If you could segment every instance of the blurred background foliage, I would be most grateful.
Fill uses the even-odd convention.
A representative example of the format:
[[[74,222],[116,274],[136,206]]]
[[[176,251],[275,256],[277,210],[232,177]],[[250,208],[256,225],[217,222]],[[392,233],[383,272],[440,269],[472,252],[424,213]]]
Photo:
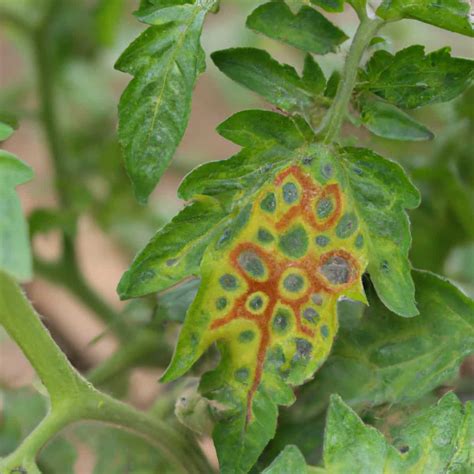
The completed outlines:
[[[214,131],[216,126],[231,114],[246,108],[268,108],[257,96],[227,79],[207,58],[207,70],[197,83],[189,127],[172,163],[145,208],[137,204],[124,171],[116,135],[118,99],[129,78],[113,69],[114,60],[144,27],[131,16],[138,3],[130,0],[0,0],[0,118],[20,128],[4,146],[34,168],[37,177],[19,190],[28,217],[36,257],[46,261],[58,253],[58,228],[79,242],[78,263],[90,281],[94,294],[119,315],[118,323],[128,326],[123,345],[133,345],[131,334],[140,329],[140,338],[125,361],[119,347],[120,331],[96,321],[88,308],[72,304],[66,291],[46,282],[51,277],[40,269],[27,290],[54,336],[77,367],[84,371],[92,369],[91,376],[114,393],[122,394],[136,404],[150,408],[159,390],[165,390],[156,383],[157,376],[167,364],[180,321],[197,285],[193,282],[157,298],[148,298],[123,305],[113,293],[119,278],[135,254],[164,222],[170,219],[183,204],[176,197],[176,187],[185,174],[200,163],[228,157],[237,149]],[[372,147],[381,154],[402,164],[422,193],[422,205],[410,213],[413,239],[411,257],[414,267],[436,272],[455,280],[467,294],[474,295],[474,86],[460,98],[450,103],[426,107],[412,114],[435,133],[434,141],[412,143],[382,140],[355,126],[347,125],[347,143]],[[207,56],[213,51],[238,45],[265,48],[278,60],[302,68],[304,54],[245,29],[245,18],[261,1],[223,0],[219,14],[207,17],[202,40]],[[472,40],[420,23],[405,21],[383,28],[384,41],[373,46],[394,52],[413,43],[424,44],[428,52],[450,44],[454,56],[472,57]],[[282,417],[286,438],[302,444],[312,436],[309,462],[318,458],[314,436],[320,436],[324,420],[319,413],[310,423],[305,414],[308,398],[304,398]],[[34,379],[31,370],[5,337],[0,334],[0,387],[8,388],[26,385]],[[473,387],[468,386],[474,374],[473,360],[464,363],[459,381],[453,383],[466,396],[472,396]],[[380,427],[377,421],[390,409],[395,420],[410,413],[396,408],[382,407],[367,414],[366,420],[389,433],[389,422]],[[349,35],[356,28],[356,15],[348,6],[343,14],[328,16]],[[327,77],[340,68],[345,55],[328,54],[318,60]],[[61,181],[55,183],[54,154],[60,155]],[[53,110],[54,124],[45,123],[45,107]],[[54,187],[67,195],[67,206],[61,205]],[[128,369],[147,364],[152,372],[132,372]],[[211,353],[195,371],[210,363]],[[341,49],[346,53],[348,42]]]

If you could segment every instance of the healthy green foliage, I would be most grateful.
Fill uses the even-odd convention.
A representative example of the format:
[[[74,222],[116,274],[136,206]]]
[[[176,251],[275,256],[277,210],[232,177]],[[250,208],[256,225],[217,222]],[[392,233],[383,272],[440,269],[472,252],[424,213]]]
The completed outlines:
[[[377,15],[387,20],[396,20],[402,18],[413,19],[428,23],[447,30],[470,36],[474,36],[474,32],[470,18],[470,2],[463,0],[384,0],[377,10]]]
[[[31,168],[10,153],[0,149],[0,268],[8,272],[22,282],[31,278],[32,270],[30,247],[27,226],[15,188],[20,185],[32,179],[33,175]],[[9,135],[5,132],[4,137]]]
[[[336,51],[336,48],[348,38],[342,31],[331,23],[321,14],[311,7],[303,6],[295,16],[284,2],[277,1],[267,3],[258,7],[247,19],[247,27],[269,37],[289,44],[305,51],[317,54],[324,54]]]
[[[326,423],[323,460],[327,472],[333,474],[352,472],[356,473],[371,472],[406,473],[411,474],[439,472],[467,472],[469,463],[474,421],[473,405],[470,401],[464,407],[454,394],[447,394],[435,406],[413,417],[407,425],[400,429],[395,441],[396,447],[388,444],[380,433],[373,428],[365,426],[358,416],[337,396],[332,396]]]
[[[365,68],[360,74],[358,89],[371,92],[399,107],[411,109],[430,104],[448,101],[459,95],[469,84],[473,77],[474,61],[461,58],[453,58],[450,54],[450,48],[444,48],[425,55],[423,46],[415,45],[402,50],[393,55],[383,50],[377,51],[368,62]]]
[[[342,12],[344,8],[344,5],[345,1],[343,0],[311,0],[312,4],[320,7],[329,12]]]
[[[431,140],[434,136],[431,131],[394,105],[388,103],[369,96],[361,96],[358,100],[361,122],[372,133],[380,137],[396,140],[413,141]]]
[[[287,445],[271,464],[261,474],[279,474],[298,473],[305,474],[310,472],[309,468],[307,465],[304,457],[295,445]]]
[[[194,3],[171,6],[158,4],[139,11],[136,16],[143,22],[151,26],[144,32],[126,49],[117,62],[115,67],[134,76],[121,97],[119,107],[119,138],[123,148],[127,172],[131,178],[137,199],[144,204],[160,178],[172,157],[182,137],[188,121],[192,93],[197,77],[205,68],[204,54],[200,45],[200,36],[206,13],[214,6],[215,0],[199,0]]]
[[[211,56],[217,67],[226,75],[238,83],[256,92],[280,109],[290,112],[299,112],[306,116],[315,104],[315,95],[324,91],[325,81],[324,75],[318,65],[314,61],[310,55],[307,56],[303,77],[299,77],[294,68],[290,66],[281,64],[274,60],[266,51],[253,48],[235,48],[226,50],[214,52]]]

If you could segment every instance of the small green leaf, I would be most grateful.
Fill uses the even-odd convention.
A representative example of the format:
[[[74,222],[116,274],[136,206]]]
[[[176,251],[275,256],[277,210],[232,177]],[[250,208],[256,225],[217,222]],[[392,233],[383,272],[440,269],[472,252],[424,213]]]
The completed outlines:
[[[385,159],[368,149],[348,147],[344,149],[342,157],[352,195],[364,232],[369,255],[368,271],[379,296],[388,308],[401,316],[410,317],[418,314],[414,298],[414,287],[410,272],[408,256],[411,240],[409,229],[409,221],[404,209],[412,209],[418,206],[420,201],[419,194],[400,166],[395,163]]]
[[[313,104],[314,89],[308,80],[304,81],[299,77],[294,68],[288,65],[282,65],[272,58],[266,51],[254,48],[234,48],[215,52],[211,56],[217,67],[225,74],[236,82],[256,92],[264,97],[271,103],[284,110],[291,112],[297,111],[302,112],[307,111]]]
[[[214,0],[204,0],[192,4],[187,4],[163,8],[159,6],[139,11],[138,16],[144,22],[152,25],[133,42],[120,57],[115,66],[118,70],[128,73],[134,76],[122,95],[119,105],[119,139],[123,149],[127,171],[132,181],[137,199],[144,204],[160,178],[172,157],[182,137],[188,121],[192,92],[197,77],[205,68],[204,53],[200,45],[200,37],[205,15],[214,4]]]
[[[209,197],[202,197],[184,208],[172,221],[161,229],[157,233],[147,245],[137,256],[129,269],[121,278],[117,290],[122,299],[140,296],[163,290],[177,283],[187,276],[198,273],[200,262],[205,249],[219,228],[218,224],[226,216],[218,202]]]
[[[414,19],[437,26],[444,29],[469,36],[474,36],[474,32],[470,18],[470,5],[468,1],[464,0],[384,0],[376,12],[378,16],[387,20],[396,20],[402,18]]]
[[[258,7],[247,19],[246,26],[269,37],[289,44],[304,51],[319,54],[324,54],[335,51],[339,45],[348,39],[345,33],[331,23],[321,14],[311,7],[303,6],[295,16],[284,2],[270,2]]]
[[[317,62],[314,59],[311,54],[308,53],[305,57],[304,67],[303,72],[303,80],[305,83],[307,88],[312,91],[313,95],[323,94],[326,87],[326,79],[324,74]]]
[[[382,50],[375,52],[367,64],[365,71],[361,71],[358,88],[362,90],[369,91],[381,97],[387,101],[399,107],[411,109],[430,104],[449,101],[462,93],[469,84],[473,76],[474,62],[468,59],[451,57],[449,48],[444,48],[425,55],[423,46],[414,45],[400,51],[394,55]]]
[[[304,474],[308,471],[305,459],[297,447],[293,445],[288,445],[262,473],[263,474],[286,474],[295,473]]]
[[[30,279],[32,274],[32,267],[30,246],[27,226],[16,191],[15,187],[28,181],[33,177],[32,169],[10,153],[0,150],[0,265],[0,269],[6,270],[18,280],[23,281]]]
[[[429,129],[395,106],[383,101],[366,97],[362,97],[358,100],[362,124],[370,131],[376,135],[381,137],[395,140],[414,141],[420,141],[433,139],[434,135]]]
[[[329,12],[341,12],[344,10],[344,6],[345,0],[311,0],[312,4],[320,7]]]
[[[361,408],[367,404],[375,405],[413,402],[456,375],[460,364],[474,349],[474,302],[449,282],[429,272],[415,271],[414,276],[417,292],[417,300],[420,314],[417,318],[403,319],[388,311],[376,296],[372,288],[367,291],[369,305],[360,322],[345,326],[340,314],[341,328],[331,356],[317,375],[314,381],[303,389],[303,398],[311,400],[313,413],[320,413],[325,407],[331,393],[339,393],[352,406]]]
[[[324,94],[326,97],[333,98],[335,97],[337,90],[341,77],[341,75],[339,71],[335,70],[330,76],[327,82],[327,85]]]
[[[449,473],[468,473],[470,464],[469,453],[473,433],[474,419],[472,402],[468,402],[464,407],[454,394],[448,393],[436,405],[413,417],[407,425],[399,430],[396,440],[396,447],[387,443],[382,434],[373,428],[365,425],[355,413],[336,395],[332,396],[326,424],[323,459],[326,470],[332,474],[375,472],[402,473],[412,474],[442,472]]]

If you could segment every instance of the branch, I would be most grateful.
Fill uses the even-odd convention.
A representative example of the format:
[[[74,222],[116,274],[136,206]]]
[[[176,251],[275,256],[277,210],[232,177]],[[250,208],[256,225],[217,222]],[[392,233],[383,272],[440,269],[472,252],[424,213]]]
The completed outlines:
[[[376,33],[383,24],[383,20],[377,18],[371,19],[359,12],[361,21],[355,35],[348,54],[335,98],[328,112],[317,135],[326,143],[330,143],[337,140],[341,128],[348,109],[352,94],[357,78],[358,68],[364,52],[372,39]]]
[[[0,472],[9,472],[18,467],[35,466],[35,458],[44,445],[65,426],[80,420],[93,420],[108,423],[131,431],[143,437],[156,446],[180,473],[206,473],[212,471],[202,453],[181,437],[179,433],[167,424],[151,417],[113,398],[98,391],[75,370],[41,323],[38,316],[14,280],[5,273],[0,272],[0,322],[22,350],[34,368],[48,391],[51,401],[51,408],[47,416],[16,450],[0,462]]]

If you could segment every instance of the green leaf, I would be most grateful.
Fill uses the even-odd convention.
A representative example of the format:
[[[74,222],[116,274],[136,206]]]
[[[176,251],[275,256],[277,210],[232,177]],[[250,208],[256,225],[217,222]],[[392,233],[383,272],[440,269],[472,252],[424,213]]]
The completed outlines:
[[[325,10],[329,12],[342,12],[344,9],[344,5],[345,1],[343,0],[310,0],[313,5],[319,6]]]
[[[368,97],[362,97],[358,100],[362,124],[370,131],[376,135],[381,137],[395,140],[410,141],[420,141],[433,139],[434,135],[430,130],[397,107],[386,102]]]
[[[0,262],[0,268],[8,272],[21,282],[30,279],[32,274],[32,267],[30,246],[27,225],[23,215],[19,199],[15,191],[15,187],[28,181],[33,177],[32,169],[10,153],[0,150]]]
[[[472,37],[474,33],[470,18],[470,5],[468,1],[464,0],[384,0],[376,12],[379,17],[392,21],[402,18],[414,19],[431,24],[444,29]]]
[[[449,282],[429,272],[415,271],[414,278],[417,290],[417,299],[420,316],[410,319],[403,319],[388,311],[378,299],[372,289],[368,291],[369,306],[360,321],[340,328],[338,337],[330,358],[317,375],[314,381],[303,389],[302,399],[311,400],[313,414],[322,413],[331,393],[337,392],[352,406],[360,408],[366,405],[405,403],[417,400],[447,380],[455,376],[463,359],[474,351],[474,302]]]
[[[295,16],[284,2],[270,2],[258,7],[247,19],[246,26],[269,37],[291,45],[304,51],[319,54],[324,54],[335,51],[339,45],[348,39],[345,33],[331,23],[321,14],[311,7],[303,6]]]
[[[382,50],[376,51],[367,64],[365,71],[361,71],[358,88],[376,94],[391,103],[399,107],[411,109],[430,104],[449,101],[462,93],[472,80],[474,68],[474,61],[462,58],[451,57],[449,48],[444,48],[425,55],[423,46],[414,45],[400,51],[394,55]]]
[[[288,112],[306,112],[314,103],[314,90],[309,80],[304,81],[298,75],[293,67],[280,64],[269,55],[266,51],[254,48],[234,48],[215,52],[211,56],[215,64],[220,70],[234,81],[263,96],[271,103]]]
[[[183,136],[189,117],[192,92],[197,76],[205,69],[204,54],[200,45],[200,37],[205,15],[214,4],[214,0],[204,0],[191,4],[178,5],[166,8],[156,7],[139,11],[138,16],[144,22],[152,25],[133,42],[120,57],[115,66],[119,70],[135,76],[122,95],[119,105],[119,139],[123,149],[126,169],[132,181],[137,198],[141,203],[145,202],[166,168]]]
[[[417,315],[414,297],[414,287],[410,272],[408,254],[411,242],[408,218],[404,210],[418,207],[420,199],[418,192],[399,165],[385,159],[368,149],[348,147],[343,150],[342,158],[355,207],[360,221],[369,255],[368,271],[380,298],[389,309],[402,316],[409,317]]]
[[[326,86],[326,79],[323,72],[318,64],[314,59],[311,54],[308,53],[305,57],[304,67],[303,72],[303,80],[307,88],[312,91],[313,95],[319,95],[324,93]]]
[[[326,424],[324,451],[324,464],[327,472],[331,474],[377,472],[416,474],[439,472],[454,473],[469,472],[469,451],[473,433],[474,419],[472,402],[468,402],[464,407],[454,394],[448,393],[436,405],[413,417],[407,426],[401,428],[395,443],[398,448],[388,444],[380,432],[364,424],[356,414],[336,395],[332,396]]]
[[[218,197],[220,194],[231,193],[235,198],[235,193],[246,193],[264,183],[268,178],[272,171],[288,162],[290,153],[295,149],[304,145],[314,138],[313,133],[304,120],[297,118],[290,118],[273,112],[258,110],[250,110],[237,113],[221,124],[217,130],[224,137],[244,147],[242,151],[229,159],[205,164],[200,166],[191,172],[183,181],[178,191],[178,195],[183,199],[189,199],[198,194],[206,194]]]
[[[284,474],[295,473],[304,474],[308,471],[305,459],[297,447],[293,445],[287,445],[284,449],[276,458],[261,474]]]
[[[130,268],[122,277],[117,289],[121,299],[136,297],[163,290],[177,283],[187,276],[198,273],[200,263],[204,250],[220,228],[218,224],[224,219],[225,213],[217,201],[207,197],[202,197],[184,208],[171,222],[160,229],[143,250],[137,255]]]

